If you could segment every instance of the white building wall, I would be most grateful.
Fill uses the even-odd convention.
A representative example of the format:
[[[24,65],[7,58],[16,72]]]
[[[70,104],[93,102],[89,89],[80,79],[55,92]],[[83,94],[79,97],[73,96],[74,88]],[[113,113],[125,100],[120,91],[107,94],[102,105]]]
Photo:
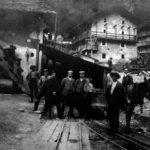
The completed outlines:
[[[105,46],[101,44],[103,43],[99,42],[98,45],[98,52],[97,52],[93,54],[93,58],[97,59],[101,62],[107,62],[110,57],[114,58],[113,59],[113,62],[117,63],[117,62],[121,60],[121,59],[126,61],[130,61],[130,59],[138,57],[137,56],[137,49],[135,45],[126,45],[125,43],[124,47],[120,47],[122,46],[118,43],[107,43],[107,41]],[[104,53],[106,56],[105,58],[101,57],[103,56]],[[122,55],[124,55],[124,59],[122,59]]]
[[[24,47],[18,46],[20,45],[14,45],[17,47],[15,52],[16,52],[17,57],[20,58],[21,58],[21,67],[23,70],[22,74],[24,79],[24,81],[27,75],[30,71],[30,66],[32,65],[36,65],[36,49],[32,48]],[[33,53],[33,57],[29,57],[28,61],[27,62],[26,53],[28,50],[30,54]]]
[[[97,23],[93,23],[91,29],[92,32],[96,32],[97,29],[97,32],[104,32],[104,28],[105,29],[107,33],[115,34],[115,30],[114,26],[117,25],[116,28],[117,34],[122,34],[122,31],[124,31],[124,34],[129,34],[129,30],[128,27],[130,27],[130,34],[133,35],[134,35],[134,28],[136,28],[136,25],[132,23],[132,22],[125,18],[117,14],[114,14],[110,15],[100,19]],[[106,22],[104,22],[104,19],[106,19]],[[122,21],[124,21],[124,24],[122,24]],[[122,28],[120,27],[125,26]]]
[[[113,42],[107,42],[106,38],[102,38],[104,39],[98,42],[98,51],[94,53],[92,57],[99,60],[101,62],[107,62],[110,57],[113,57],[113,61],[117,63],[119,61],[122,59],[122,55],[124,55],[124,59],[125,61],[129,61],[130,59],[138,57],[137,56],[137,48],[136,43],[129,44],[126,42],[122,40],[113,40]],[[93,23],[90,30],[91,32],[91,34],[98,32],[100,32],[96,34],[100,34],[102,35],[104,33],[104,37],[107,33],[113,35],[115,38],[115,33],[120,34],[121,37],[119,38],[122,38],[122,33],[123,31],[125,36],[125,34],[129,35],[129,26],[130,28],[130,35],[136,35],[136,30],[135,32],[136,25],[129,20],[117,14],[114,14],[110,15],[100,19],[97,23]],[[77,46],[76,50],[81,51],[87,47],[87,45],[85,44],[79,44],[81,45]],[[102,45],[102,41],[106,41],[106,45]],[[106,54],[106,58],[102,58],[103,53],[104,54]],[[124,47],[121,47],[122,42],[124,45]],[[116,28],[116,33],[114,26],[117,25]],[[104,22],[104,19],[106,19],[106,22]],[[105,29],[106,31],[106,33],[105,34],[104,31]],[[124,21],[124,25],[123,23],[122,21]],[[123,28],[121,27],[124,26]],[[107,26],[106,24],[107,22]]]

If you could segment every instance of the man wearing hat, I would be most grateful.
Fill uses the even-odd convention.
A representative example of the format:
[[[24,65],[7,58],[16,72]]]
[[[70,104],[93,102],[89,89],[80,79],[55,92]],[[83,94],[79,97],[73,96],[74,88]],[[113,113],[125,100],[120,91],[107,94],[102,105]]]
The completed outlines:
[[[117,132],[119,129],[119,110],[123,108],[127,103],[127,102],[124,89],[123,85],[119,82],[118,81],[118,80],[120,77],[119,73],[115,71],[111,71],[110,75],[113,81],[113,83],[109,86],[108,87],[106,91],[106,98],[108,106],[107,114],[109,125],[112,131]]]
[[[68,105],[70,110],[69,111],[69,117],[73,117],[73,89],[75,81],[73,78],[73,71],[71,70],[70,69],[67,73],[67,77],[63,78],[61,84],[61,88],[62,104],[62,111],[61,109],[62,113],[61,111],[62,117],[63,117],[64,110],[66,105]]]
[[[46,81],[52,77],[49,75],[48,69],[44,69],[44,71],[43,69],[44,75],[40,77],[39,84],[39,91],[41,89]],[[40,104],[40,99],[36,99],[34,106],[33,112],[34,110],[35,112],[38,108],[39,102]]]
[[[39,81],[39,88],[40,88],[44,85],[45,81],[51,78],[51,76],[49,74],[48,69],[44,69],[43,71],[44,75],[42,76],[41,77]]]
[[[41,118],[46,114],[47,114],[48,111],[49,113],[49,118],[53,117],[51,115],[53,105],[56,105],[56,96],[58,91],[60,87],[60,85],[56,78],[56,74],[53,70],[51,73],[51,78],[46,81],[42,87],[38,95],[37,94],[37,99],[40,99],[42,95],[43,96],[44,94],[46,102],[45,103],[44,109],[41,114]]]
[[[37,95],[38,89],[38,82],[40,75],[38,71],[36,70],[36,66],[32,65],[30,66],[31,72],[30,71],[26,78],[30,89],[30,95],[31,101],[33,104],[33,100],[36,95]]]
[[[85,75],[85,71],[79,71],[79,79],[76,80],[74,88],[75,95],[76,99],[75,100],[76,106],[79,112],[81,118],[84,117],[85,113],[84,107],[85,99],[85,93],[84,88],[86,81]]]

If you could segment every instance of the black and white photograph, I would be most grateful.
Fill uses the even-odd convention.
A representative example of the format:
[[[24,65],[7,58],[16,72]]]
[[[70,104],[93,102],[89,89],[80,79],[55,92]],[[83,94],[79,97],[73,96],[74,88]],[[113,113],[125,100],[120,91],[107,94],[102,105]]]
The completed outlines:
[[[0,150],[150,150],[150,0],[0,0]]]

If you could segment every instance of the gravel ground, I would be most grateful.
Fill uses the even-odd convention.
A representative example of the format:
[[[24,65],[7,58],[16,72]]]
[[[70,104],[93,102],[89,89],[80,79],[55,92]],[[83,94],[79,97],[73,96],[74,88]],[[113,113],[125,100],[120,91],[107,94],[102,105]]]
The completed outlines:
[[[0,140],[0,150],[21,150],[23,141],[29,138],[37,132],[40,128],[42,124],[38,118],[38,114],[32,113],[31,111],[33,106],[32,105],[34,104],[29,103],[29,98],[23,95],[0,95]]]
[[[24,143],[32,138],[37,132],[43,124],[45,122],[40,122],[39,118],[39,114],[34,113],[31,111],[33,107],[33,104],[31,104],[29,99],[30,98],[25,95],[7,95],[1,94],[0,97],[0,146],[0,150],[21,150]],[[136,107],[135,111],[136,113],[135,117],[132,119],[131,126],[139,132],[146,135],[150,136],[150,109],[149,111],[150,106],[150,102],[146,100],[145,101],[146,107],[143,114],[139,114],[139,107]],[[98,150],[100,148],[103,150],[107,150],[116,149],[109,143],[102,139],[101,139],[91,132],[90,135],[91,145],[94,150]],[[141,82],[142,82],[144,76],[140,75],[142,76],[133,75],[134,81]],[[121,116],[121,120],[124,124],[125,123],[124,119],[125,117],[123,113]],[[123,75],[121,72],[121,76]],[[91,124],[92,126],[92,121]]]

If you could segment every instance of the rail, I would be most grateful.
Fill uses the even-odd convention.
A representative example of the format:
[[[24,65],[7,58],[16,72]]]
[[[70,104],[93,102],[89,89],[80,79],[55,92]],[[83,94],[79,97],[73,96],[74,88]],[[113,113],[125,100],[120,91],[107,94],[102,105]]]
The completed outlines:
[[[85,123],[82,121],[80,122],[82,123],[90,130],[102,138],[116,146],[124,150],[128,150],[127,149],[118,144],[106,137],[96,131],[90,127]]]
[[[117,133],[115,133],[115,135],[122,139],[123,139],[138,146],[139,147],[146,150],[149,150],[149,144],[148,147],[145,147],[146,144],[141,141],[138,140],[132,137],[128,136],[128,135],[121,132]],[[104,123],[94,120],[94,122],[100,126],[101,127],[105,129],[105,128],[110,130],[110,128]]]
[[[85,32],[73,39],[73,43],[75,43],[84,39],[88,38],[92,38],[99,39],[97,38],[109,39],[120,40],[127,41],[131,41],[135,42],[137,41],[137,37],[136,35],[128,34],[111,33],[107,32],[103,32],[89,31],[85,31]]]
[[[55,43],[54,41],[50,40],[45,40],[43,44],[48,46],[52,48],[56,48],[55,49],[67,54],[72,54],[70,53],[77,52],[75,51],[70,48],[70,46],[64,46],[63,44]]]
[[[142,41],[144,42],[139,42],[137,45],[138,47],[143,46],[149,46],[150,45],[150,41]]]

